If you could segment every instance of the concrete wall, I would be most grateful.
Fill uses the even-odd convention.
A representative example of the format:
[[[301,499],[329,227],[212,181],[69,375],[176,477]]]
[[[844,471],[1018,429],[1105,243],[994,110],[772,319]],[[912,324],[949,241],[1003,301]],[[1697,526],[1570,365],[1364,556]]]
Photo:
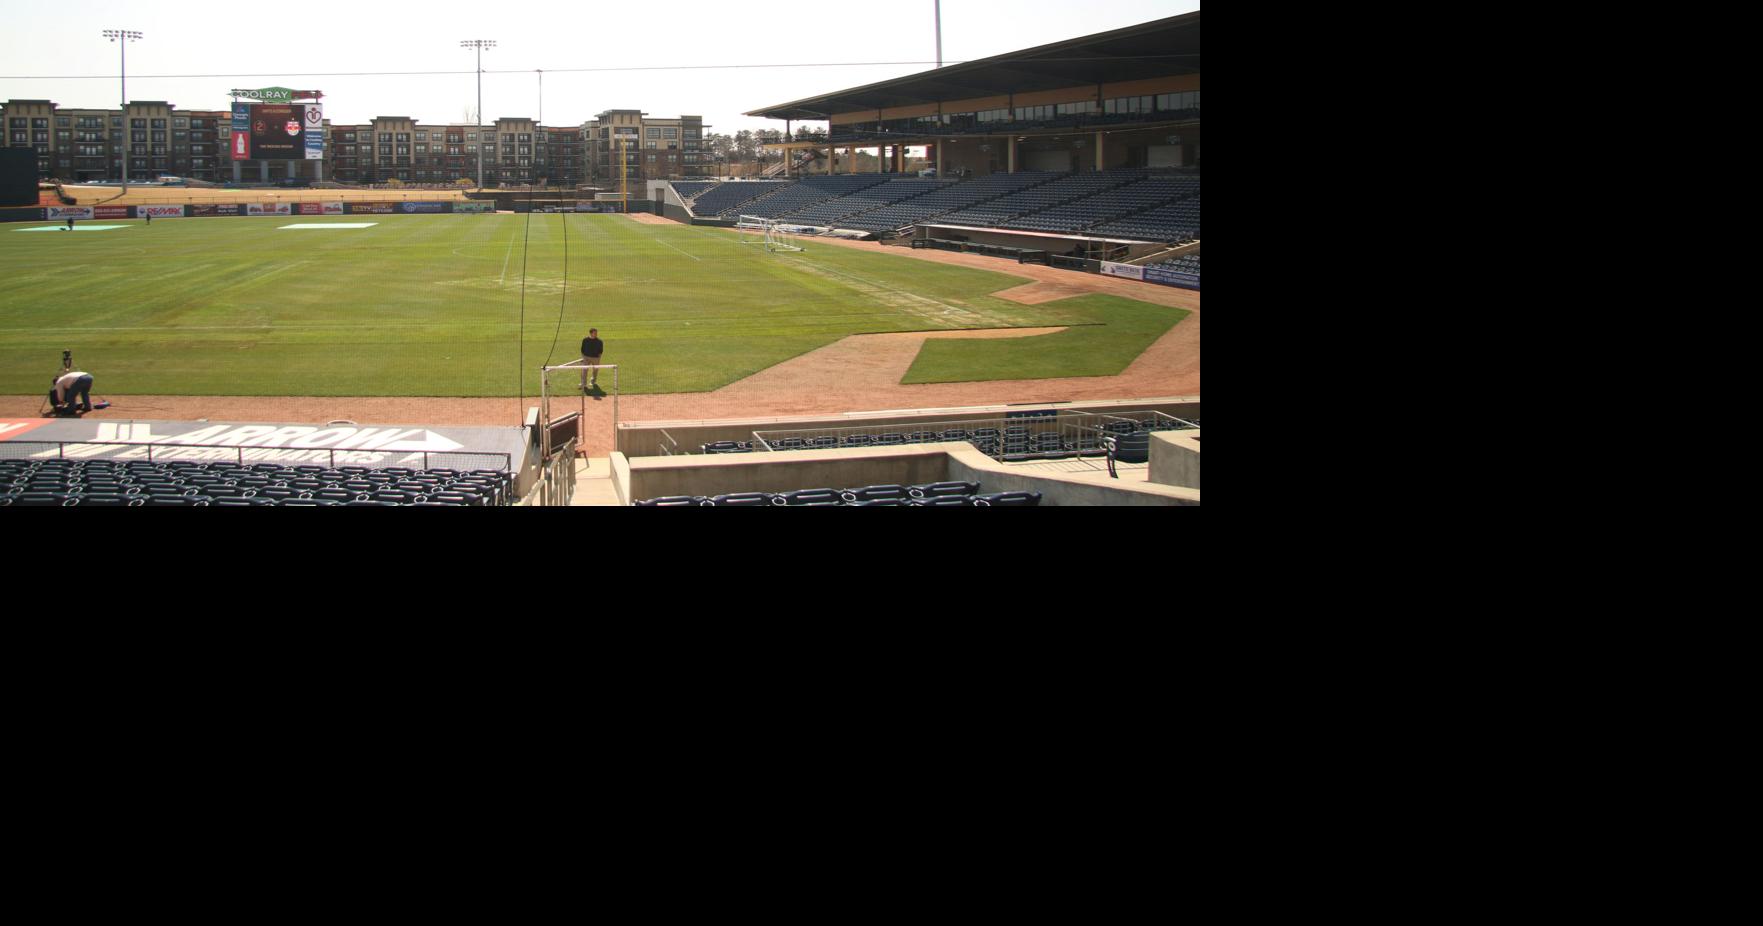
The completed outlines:
[[[1178,417],[1200,416],[1202,407],[1198,395],[1141,399],[1018,406],[1005,405],[943,409],[922,409],[910,414],[861,412],[830,416],[761,417],[745,419],[688,420],[620,422],[616,439],[617,450],[631,457],[656,457],[662,453],[663,430],[679,444],[678,450],[699,456],[702,444],[720,441],[752,441],[754,431],[794,430],[824,428],[889,427],[909,431],[928,423],[949,422],[951,427],[974,421],[1005,418],[1006,413],[1052,409],[1105,413],[1120,411],[1158,411]],[[1036,419],[1024,419],[1023,423],[1032,425]]]
[[[1150,480],[1158,484],[1200,489],[1200,439],[1197,431],[1182,432],[1153,432],[1150,449]]]
[[[675,496],[710,496],[748,492],[778,493],[813,488],[839,489],[891,484],[908,485],[947,481],[978,482],[983,492],[1026,491],[1041,492],[1043,507],[1088,506],[1186,507],[1201,504],[1197,489],[1160,485],[1131,479],[1114,480],[1098,478],[1099,472],[1083,476],[1024,470],[997,463],[963,442],[861,450],[801,451],[754,454],[630,459],[616,452],[611,457],[616,496],[627,505],[636,500]]]
[[[963,239],[975,243],[1044,250],[1056,255],[1067,255],[1080,246],[1081,235],[1052,237],[1004,232],[983,232],[963,228],[957,229],[935,227],[925,228],[921,227],[916,236],[952,239],[958,235]],[[1166,249],[1166,245],[1159,242],[1125,242],[1108,247],[1128,247],[1128,259],[1135,258]],[[1011,258],[997,258],[1007,261]]]

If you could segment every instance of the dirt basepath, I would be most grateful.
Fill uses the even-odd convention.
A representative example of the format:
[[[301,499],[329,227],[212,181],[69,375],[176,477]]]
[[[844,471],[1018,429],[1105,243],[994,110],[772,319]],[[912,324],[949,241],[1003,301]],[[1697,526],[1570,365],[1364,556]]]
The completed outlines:
[[[1053,328],[863,335],[848,337],[709,393],[625,396],[618,401],[620,421],[703,419],[824,414],[871,410],[953,407],[1014,403],[1144,398],[1200,394],[1200,301],[1198,292],[1035,265],[1018,265],[978,255],[879,246],[874,243],[816,239],[808,244],[884,250],[893,255],[969,266],[1028,278],[1034,281],[996,294],[1030,305],[1094,291],[1193,310],[1193,314],[1166,333],[1118,376],[914,385],[899,383],[924,340],[931,337],[1024,337],[1061,330]],[[515,426],[524,421],[525,406],[537,404],[537,399],[475,398],[107,396],[100,375],[96,395],[115,401],[114,407],[89,413],[88,418],[322,423],[339,418],[367,424]],[[612,450],[612,398],[587,400],[587,452],[598,456]],[[0,396],[0,418],[34,418],[45,403],[42,396]],[[631,220],[677,224],[658,217],[633,213]]]

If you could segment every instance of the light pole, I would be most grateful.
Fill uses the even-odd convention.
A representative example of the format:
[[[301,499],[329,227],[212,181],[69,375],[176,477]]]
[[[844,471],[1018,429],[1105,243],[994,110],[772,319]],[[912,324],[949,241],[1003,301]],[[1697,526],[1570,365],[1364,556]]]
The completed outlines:
[[[143,39],[143,34],[138,30],[102,30],[103,35],[113,42],[118,43],[121,54],[121,113],[123,121],[127,124],[126,59],[126,47],[129,41]],[[121,158],[122,192],[126,194],[128,187],[127,173],[129,152],[132,141],[132,128],[125,123]]]
[[[482,136],[481,79],[482,74],[481,59],[482,50],[486,48],[494,48],[497,43],[493,40],[483,40],[466,40],[461,42],[461,47],[475,48],[477,52],[477,109],[475,117],[478,129],[479,141],[477,146],[478,160],[477,187],[481,191],[484,185],[483,162],[483,154],[484,140]]]

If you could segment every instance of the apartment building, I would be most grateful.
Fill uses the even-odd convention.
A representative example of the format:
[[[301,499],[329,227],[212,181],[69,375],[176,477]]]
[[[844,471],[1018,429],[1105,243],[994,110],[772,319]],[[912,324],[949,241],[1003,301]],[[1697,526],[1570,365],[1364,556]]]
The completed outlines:
[[[634,185],[642,181],[689,178],[713,175],[703,148],[702,116],[652,117],[639,110],[616,109],[605,111],[581,127],[580,134],[589,164],[588,179],[602,185],[620,180],[619,163],[622,157],[627,182]]]
[[[49,100],[12,100],[0,105],[1,145],[36,148],[40,175],[73,182],[128,179],[147,181],[167,174],[217,182],[274,182],[292,178],[372,183],[395,179],[414,183],[476,180],[481,147],[485,184],[514,186],[540,182],[572,186],[587,179],[587,161],[580,127],[544,127],[527,118],[504,118],[485,126],[420,124],[410,117],[383,116],[363,125],[324,125],[326,155],[322,161],[232,161],[230,111],[186,111],[164,101],[130,102],[125,109],[63,109]]]

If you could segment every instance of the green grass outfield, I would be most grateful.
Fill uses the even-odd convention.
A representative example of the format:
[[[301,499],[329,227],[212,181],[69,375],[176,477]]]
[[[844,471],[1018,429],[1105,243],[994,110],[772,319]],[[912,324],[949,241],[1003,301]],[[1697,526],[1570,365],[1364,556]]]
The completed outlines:
[[[0,394],[43,393],[64,349],[72,349],[77,367],[97,374],[102,394],[504,396],[515,393],[517,370],[525,372],[524,393],[536,394],[540,364],[573,361],[589,326],[599,327],[626,394],[709,391],[853,333],[1066,325],[1098,326],[1086,336],[1025,339],[1058,356],[1058,363],[1038,362],[1030,348],[1000,340],[974,342],[914,366],[909,383],[1116,373],[1184,313],[1129,300],[1088,297],[1029,307],[987,295],[1026,281],[1003,274],[807,242],[806,253],[767,254],[723,230],[637,223],[615,215],[458,215],[167,219],[108,231],[19,233],[48,223],[0,224]],[[284,230],[282,225],[371,223],[368,229]],[[564,221],[568,222],[567,302],[553,350],[564,286]],[[525,339],[520,339],[523,272]]]

